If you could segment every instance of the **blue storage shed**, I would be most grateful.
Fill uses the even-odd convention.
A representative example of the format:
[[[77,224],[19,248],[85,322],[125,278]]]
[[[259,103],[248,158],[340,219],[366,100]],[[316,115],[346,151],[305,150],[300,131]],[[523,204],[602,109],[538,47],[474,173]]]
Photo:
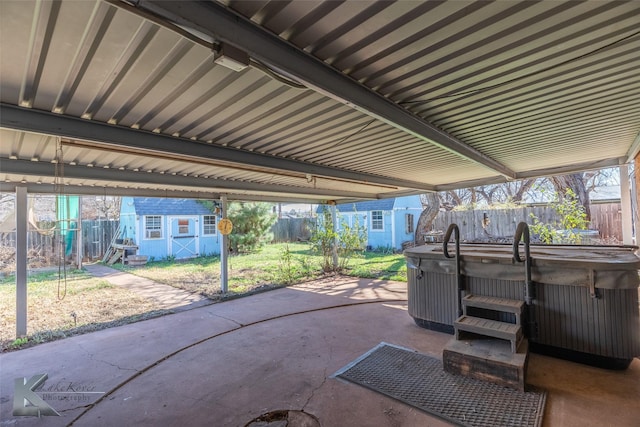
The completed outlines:
[[[121,239],[132,239],[139,248],[137,253],[156,259],[164,259],[170,257],[180,259],[219,254],[220,250],[220,238],[217,228],[217,216],[196,200],[186,199],[142,198],[123,197],[121,206],[120,219]]]
[[[401,251],[403,242],[414,240],[414,235],[419,217],[423,209],[419,194],[416,195],[336,205],[339,215],[339,223],[345,222],[351,226],[355,224],[357,216],[360,225],[364,226],[367,231],[367,249],[390,248]],[[326,207],[319,206],[318,213]]]

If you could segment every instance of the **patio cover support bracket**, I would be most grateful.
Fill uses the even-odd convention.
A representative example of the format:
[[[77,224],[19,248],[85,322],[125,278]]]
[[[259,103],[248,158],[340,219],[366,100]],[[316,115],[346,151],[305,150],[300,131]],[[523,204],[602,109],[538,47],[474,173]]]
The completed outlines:
[[[176,24],[187,31],[191,30],[209,36],[216,41],[228,43],[246,52],[253,58],[265,63],[287,75],[291,76],[318,92],[429,143],[486,167],[509,179],[516,179],[516,173],[508,167],[433,125],[399,105],[283,39],[220,4],[216,2],[149,0],[135,0],[126,3],[133,3],[138,10],[156,15],[163,19]]]

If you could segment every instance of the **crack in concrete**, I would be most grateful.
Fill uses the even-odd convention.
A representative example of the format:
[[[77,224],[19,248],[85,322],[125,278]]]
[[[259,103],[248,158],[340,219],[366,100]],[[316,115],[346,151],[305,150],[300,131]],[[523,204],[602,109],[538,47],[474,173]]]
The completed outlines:
[[[218,317],[229,321],[232,322],[237,325],[241,328],[248,325],[246,325],[235,320],[231,318],[226,317],[218,314],[215,314],[211,313],[212,316]]]
[[[302,412],[305,412],[306,407],[307,407],[317,391],[319,390],[324,386],[328,379],[327,374],[327,369],[325,366],[323,376],[323,380],[320,385],[319,385],[312,390],[311,393],[301,409]]]
[[[134,368],[126,368],[122,367],[117,364],[101,359],[96,358],[93,353],[88,350],[81,345],[83,344],[78,343],[77,345],[88,355],[90,360],[100,362],[124,371],[129,371],[138,372],[138,370]]]
[[[65,409],[61,410],[57,410],[58,413],[63,413],[70,412],[76,410],[85,408],[85,409],[92,405],[90,404],[86,404],[88,405],[83,405]]]

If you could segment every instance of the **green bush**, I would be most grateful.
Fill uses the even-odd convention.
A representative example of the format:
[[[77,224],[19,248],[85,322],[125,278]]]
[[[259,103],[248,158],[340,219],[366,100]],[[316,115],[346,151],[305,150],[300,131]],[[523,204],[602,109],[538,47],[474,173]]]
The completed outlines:
[[[555,243],[580,244],[582,240],[582,236],[576,230],[586,230],[589,223],[584,207],[579,202],[574,192],[569,188],[563,197],[559,197],[557,192],[554,196],[554,202],[553,206],[560,219],[560,220],[553,223],[542,223],[532,212],[530,215],[534,224],[530,227],[532,233],[538,236],[541,242],[548,244]]]
[[[332,215],[329,209],[323,209],[310,240],[313,251],[322,255],[322,267],[325,272],[337,270],[344,270],[348,265],[350,260],[363,251],[367,240],[366,228],[360,224],[360,219],[358,215],[354,215],[354,224],[350,227],[346,221],[342,221],[339,232],[334,231]],[[333,264],[333,246],[337,239],[337,245],[338,265],[336,269]]]
[[[273,240],[273,234],[269,231],[278,218],[272,211],[272,205],[268,203],[258,202],[230,202],[227,211],[227,217],[233,222],[233,229],[229,237],[230,246],[233,252],[238,253],[245,253],[254,252],[260,249],[266,244]]]

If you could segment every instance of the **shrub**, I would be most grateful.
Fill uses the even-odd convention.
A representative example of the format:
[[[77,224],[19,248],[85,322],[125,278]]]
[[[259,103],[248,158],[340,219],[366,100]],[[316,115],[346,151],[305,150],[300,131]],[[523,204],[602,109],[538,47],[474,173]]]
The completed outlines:
[[[332,214],[329,209],[323,209],[310,240],[313,251],[322,255],[322,267],[325,272],[345,269],[348,265],[349,261],[358,253],[363,251],[367,238],[365,227],[360,224],[360,220],[358,215],[354,215],[354,223],[351,227],[346,221],[342,221],[339,232],[334,231]],[[336,269],[333,264],[333,245],[337,241],[338,265]]]
[[[554,196],[554,209],[561,219],[553,223],[542,223],[532,212],[530,215],[534,223],[530,228],[533,234],[537,235],[542,242],[547,244],[556,243],[581,244],[582,235],[576,230],[586,230],[589,223],[584,207],[579,202],[574,192],[568,188],[564,197],[560,198],[557,192]]]

